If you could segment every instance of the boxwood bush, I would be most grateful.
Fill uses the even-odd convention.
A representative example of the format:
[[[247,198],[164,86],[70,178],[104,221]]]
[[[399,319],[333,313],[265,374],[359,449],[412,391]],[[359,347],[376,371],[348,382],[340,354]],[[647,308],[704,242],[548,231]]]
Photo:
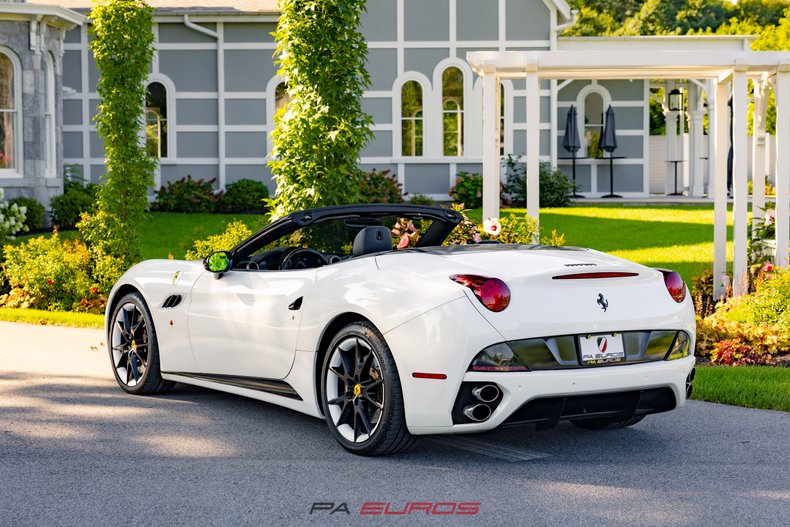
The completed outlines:
[[[81,180],[77,179],[67,179],[64,184],[64,193],[51,199],[50,204],[52,211],[52,223],[61,229],[74,228],[79,221],[81,213],[85,212],[90,213],[94,211],[96,207],[96,198],[98,189],[97,185],[89,183],[85,186]]]
[[[167,212],[185,212],[189,213],[202,212],[214,212],[222,196],[221,192],[215,193],[213,188],[216,178],[207,181],[202,179],[194,180],[190,174],[185,177],[161,187],[152,206],[152,210]]]
[[[234,213],[238,212],[249,213],[256,213],[261,212],[265,209],[264,200],[269,197],[269,191],[266,185],[262,182],[249,179],[241,179],[233,183],[226,185],[226,189],[221,199],[218,203],[217,207],[219,211]]]

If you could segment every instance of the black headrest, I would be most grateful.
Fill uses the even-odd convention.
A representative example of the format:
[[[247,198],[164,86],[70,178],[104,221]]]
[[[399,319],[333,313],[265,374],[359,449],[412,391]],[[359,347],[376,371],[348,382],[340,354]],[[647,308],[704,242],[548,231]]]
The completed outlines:
[[[391,250],[393,246],[390,230],[386,227],[380,226],[372,226],[363,228],[356,236],[353,243],[353,256],[357,256]]]

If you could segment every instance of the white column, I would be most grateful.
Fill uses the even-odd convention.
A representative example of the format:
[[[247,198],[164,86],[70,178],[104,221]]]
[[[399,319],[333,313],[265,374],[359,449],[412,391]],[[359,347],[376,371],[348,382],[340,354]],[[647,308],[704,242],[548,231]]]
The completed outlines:
[[[217,44],[217,56],[218,114],[218,189],[224,191],[226,187],[226,162],[225,145],[226,141],[225,128],[225,78],[224,55],[224,24],[221,22],[217,24],[216,36]]]
[[[703,124],[704,112],[702,108],[702,91],[697,85],[692,85],[689,90],[690,125],[691,143],[691,147],[688,161],[689,163],[690,175],[689,196],[701,197],[704,193],[703,154]]]
[[[714,200],[715,190],[715,182],[716,178],[715,171],[715,144],[716,114],[715,108],[716,92],[716,81],[709,79],[706,82],[708,126],[709,133],[707,138],[708,146],[707,180],[705,189],[708,199]]]
[[[666,110],[664,113],[665,118],[666,136],[666,161],[670,161],[678,159],[677,144],[677,131],[678,111]],[[665,194],[673,193],[675,186],[675,167],[673,163],[666,162]],[[675,81],[667,81],[665,89],[665,98],[667,102],[667,109],[669,101],[669,92],[676,87]],[[681,185],[677,186],[680,190]]]
[[[747,127],[748,96],[747,73],[743,70],[739,71],[737,67],[733,74],[733,225],[733,292],[736,297],[748,293],[747,244],[747,220],[748,204],[747,181],[748,162],[747,153],[748,144]]]
[[[500,201],[499,195],[500,177],[499,154],[500,125],[499,110],[499,83],[495,67],[486,65],[483,70],[483,88],[482,92],[483,106],[483,218],[498,218]]]
[[[540,157],[540,83],[537,63],[531,62],[526,65],[526,128],[526,146],[527,214],[539,223],[539,179]]]
[[[752,200],[752,206],[753,230],[756,225],[764,220],[765,198],[765,142],[766,128],[765,121],[767,102],[767,87],[765,83],[755,81],[754,92],[753,130],[752,145],[752,181],[753,185]]]
[[[775,95],[777,111],[776,123],[776,155],[777,159],[776,166],[776,264],[781,267],[788,267],[788,238],[790,234],[790,107],[790,64],[782,64],[778,72],[775,90]]]
[[[728,116],[728,83],[717,83],[715,91],[715,98],[709,98],[708,104],[711,118],[715,118],[715,127],[711,128],[713,139],[713,147],[709,153],[709,160],[713,165],[714,178],[711,182],[714,186],[714,263],[713,267],[714,283],[714,297],[718,299],[726,293],[722,278],[726,271],[727,217],[727,162],[729,137],[728,130],[729,121]],[[713,89],[709,94],[713,95]]]

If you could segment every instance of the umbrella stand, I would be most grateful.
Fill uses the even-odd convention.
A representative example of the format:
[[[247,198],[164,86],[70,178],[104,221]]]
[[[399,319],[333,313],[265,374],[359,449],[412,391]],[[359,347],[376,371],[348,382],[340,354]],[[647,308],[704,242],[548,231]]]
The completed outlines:
[[[572,178],[574,187],[573,188],[573,193],[572,197],[576,199],[581,198],[587,197],[577,193],[576,176],[576,156],[574,151],[572,157]]]
[[[622,196],[613,193],[613,158],[614,160],[613,152],[610,152],[610,193],[600,197],[605,198],[622,198]]]

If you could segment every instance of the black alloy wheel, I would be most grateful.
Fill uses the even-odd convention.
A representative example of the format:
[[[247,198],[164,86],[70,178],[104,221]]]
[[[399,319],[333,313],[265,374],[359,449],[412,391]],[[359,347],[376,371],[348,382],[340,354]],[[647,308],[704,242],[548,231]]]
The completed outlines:
[[[391,352],[379,331],[370,322],[357,322],[344,327],[334,338],[325,357],[322,373],[322,408],[331,433],[344,448],[356,454],[373,456],[397,453],[410,447],[415,440],[406,427],[403,400],[399,377]]]
[[[173,386],[173,382],[162,379],[160,371],[158,343],[150,313],[142,296],[138,293],[131,293],[124,296],[118,303],[113,312],[108,337],[108,347],[115,377],[119,385],[126,391],[133,394],[154,394],[164,392]]]

